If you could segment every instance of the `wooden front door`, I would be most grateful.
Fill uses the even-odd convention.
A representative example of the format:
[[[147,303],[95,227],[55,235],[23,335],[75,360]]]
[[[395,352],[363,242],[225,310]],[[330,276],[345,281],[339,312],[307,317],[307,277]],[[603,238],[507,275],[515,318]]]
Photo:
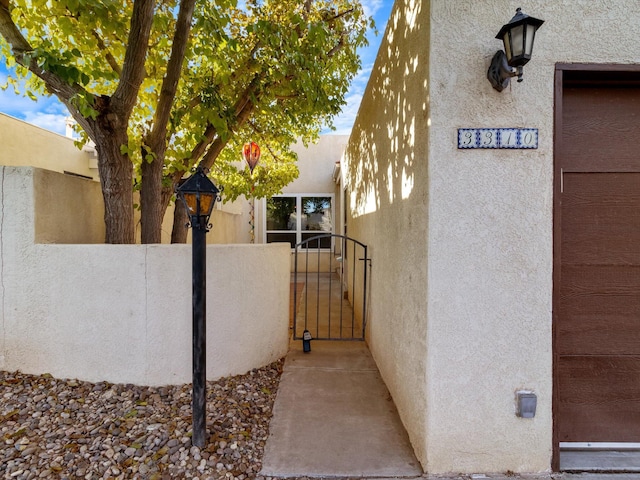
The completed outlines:
[[[566,70],[557,72],[556,93],[555,211],[554,220],[554,407],[556,453],[559,442],[640,442],[640,72],[603,72]]]

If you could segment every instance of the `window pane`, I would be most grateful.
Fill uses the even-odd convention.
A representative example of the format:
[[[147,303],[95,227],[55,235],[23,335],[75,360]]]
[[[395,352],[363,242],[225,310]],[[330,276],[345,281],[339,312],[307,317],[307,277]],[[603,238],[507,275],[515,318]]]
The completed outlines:
[[[331,197],[302,197],[302,207],[303,211],[302,220],[302,230],[305,231],[332,232],[331,211]]]
[[[311,241],[305,244],[306,248],[313,249],[320,248],[327,249],[331,248],[331,237],[328,235]],[[302,239],[303,241],[307,239],[321,235],[323,235],[322,232],[316,232],[312,233],[302,233]]]
[[[282,242],[286,243],[290,243],[291,248],[295,248],[296,242],[296,233],[267,233],[267,243]]]
[[[296,218],[295,213],[296,197],[273,197],[267,200],[267,230],[296,230]]]

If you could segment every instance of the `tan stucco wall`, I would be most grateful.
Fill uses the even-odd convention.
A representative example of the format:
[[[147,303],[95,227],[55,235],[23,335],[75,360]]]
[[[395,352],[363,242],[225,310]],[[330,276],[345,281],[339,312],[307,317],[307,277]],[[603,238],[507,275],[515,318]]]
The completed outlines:
[[[427,466],[431,471],[501,471],[532,472],[550,469],[552,442],[552,372],[551,365],[553,98],[554,61],[561,61],[553,51],[553,33],[567,29],[577,9],[588,15],[587,3],[571,2],[526,2],[524,12],[546,20],[537,37],[533,58],[524,70],[524,83],[515,82],[501,94],[492,89],[485,75],[492,56],[501,46],[494,34],[515,14],[516,2],[497,0],[483,2],[463,1],[432,1],[432,15],[430,90],[432,122],[429,139],[430,162],[428,346],[427,392],[429,397]],[[465,127],[530,127],[540,129],[538,150],[457,150],[457,129]],[[538,407],[535,419],[521,419],[515,416],[515,392],[520,389],[534,390],[538,397]]]
[[[232,204],[215,206],[210,217],[211,230],[208,232],[206,240],[208,244],[250,243],[250,229],[248,225],[249,217],[249,208],[248,203],[242,197]],[[161,229],[161,244],[170,244],[173,226],[173,214],[175,207],[175,203],[171,202],[167,208]],[[140,210],[134,210],[136,238],[138,243],[140,243],[141,231],[140,214]],[[187,235],[187,243],[191,243],[191,229],[189,229]],[[180,205],[179,208],[185,208]]]
[[[74,144],[74,140],[32,125],[7,115],[0,113],[0,161],[0,165],[17,166],[32,166],[59,172],[68,172],[85,176],[98,180],[97,164],[93,155],[86,151],[78,149]]]
[[[391,14],[378,56],[345,155],[345,179],[347,183],[348,234],[369,246],[372,260],[367,338],[373,355],[398,408],[419,460],[426,466],[427,384],[427,337],[426,328],[427,292],[428,162],[427,151],[429,112],[428,80],[429,44],[429,2],[397,1]]]
[[[99,183],[91,180],[65,175],[54,171],[39,169],[33,169],[34,183],[35,218],[34,223],[36,243],[104,243],[105,238],[104,209],[101,191]]]
[[[345,135],[321,135],[316,144],[310,144],[306,148],[300,141],[291,148],[298,154],[298,162],[299,174],[298,178],[283,188],[282,194],[336,194],[336,185],[333,179],[333,173],[335,165],[341,158],[349,137]],[[266,226],[265,211],[265,199],[255,201],[256,223],[256,243],[264,242],[264,234]],[[339,198],[334,196],[334,217],[337,217],[340,210]]]
[[[0,252],[0,369],[38,374],[49,373],[57,377],[151,385],[191,382],[191,304],[191,245],[59,245],[34,243],[36,199],[35,181],[44,178],[55,179],[56,175],[30,168],[0,167]],[[290,255],[288,244],[264,245],[211,245],[207,247],[207,379],[214,379],[251,370],[284,356],[288,348]]]
[[[348,149],[349,182],[352,193],[350,233],[371,246],[373,260],[369,342],[423,466],[428,472],[535,472],[549,470],[552,450],[552,252],[554,68],[556,63],[640,63],[636,25],[640,24],[640,14],[633,1],[578,1],[442,0],[397,0]],[[520,5],[527,14],[546,20],[538,33],[532,60],[524,69],[524,81],[497,93],[486,79],[487,67],[501,42],[493,38]],[[535,150],[457,150],[457,129],[465,127],[529,127],[539,129],[539,147]],[[526,420],[515,417],[515,391],[521,389],[533,390],[539,396],[536,418]]]
[[[0,113],[0,165],[13,166],[32,166],[43,170],[36,170],[36,192],[38,204],[36,223],[36,243],[104,243],[104,207],[100,188],[96,154],[76,147],[73,139],[65,137]],[[212,244],[231,243],[249,243],[249,229],[245,225],[250,217],[247,202],[238,201],[233,204],[219,205],[211,216],[213,228],[207,237],[207,242]],[[174,205],[170,204],[167,210],[162,227],[162,243],[170,243],[172,227]],[[91,177],[94,181],[74,182],[75,176],[69,174],[66,179],[54,172],[62,173],[66,172]],[[140,242],[140,211],[135,209],[134,213],[137,242]],[[134,192],[134,203],[139,203],[139,195]]]

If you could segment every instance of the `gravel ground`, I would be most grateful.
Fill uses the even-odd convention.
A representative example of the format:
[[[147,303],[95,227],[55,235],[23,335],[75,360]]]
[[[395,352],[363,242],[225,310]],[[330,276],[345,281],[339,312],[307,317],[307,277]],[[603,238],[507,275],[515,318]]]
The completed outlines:
[[[55,379],[49,375],[36,376],[19,373],[0,372],[0,477],[20,479],[47,478],[66,479],[163,479],[167,478],[236,479],[255,478],[260,470],[264,446],[283,363],[279,361],[241,376],[230,377],[207,383],[207,427],[210,439],[204,449],[191,446],[191,385],[149,387]]]

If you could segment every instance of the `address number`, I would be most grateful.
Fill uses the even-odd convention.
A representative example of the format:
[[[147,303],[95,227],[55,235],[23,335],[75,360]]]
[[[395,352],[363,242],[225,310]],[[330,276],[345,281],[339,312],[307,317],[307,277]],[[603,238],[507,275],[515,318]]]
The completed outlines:
[[[495,149],[499,148],[522,149],[538,149],[538,129],[532,128],[482,128],[476,129],[466,128],[458,129],[458,149]]]

